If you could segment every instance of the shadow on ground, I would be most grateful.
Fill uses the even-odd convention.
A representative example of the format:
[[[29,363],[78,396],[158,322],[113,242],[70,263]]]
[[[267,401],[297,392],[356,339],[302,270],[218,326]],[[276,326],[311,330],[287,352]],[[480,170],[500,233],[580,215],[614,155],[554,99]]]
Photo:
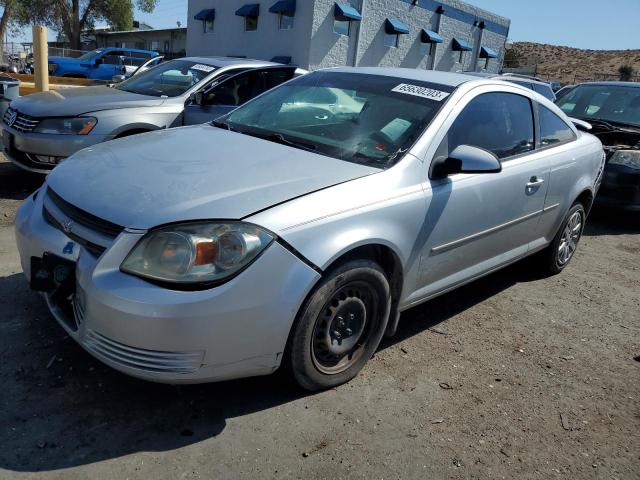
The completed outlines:
[[[14,200],[22,200],[39,187],[43,182],[45,177],[42,175],[28,172],[17,167],[11,163],[0,159],[0,198]]]

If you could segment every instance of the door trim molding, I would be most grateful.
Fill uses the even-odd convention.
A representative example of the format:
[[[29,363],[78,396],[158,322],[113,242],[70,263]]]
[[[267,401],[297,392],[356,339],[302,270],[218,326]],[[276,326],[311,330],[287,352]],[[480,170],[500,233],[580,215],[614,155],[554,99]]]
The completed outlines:
[[[501,224],[490,228],[444,244],[431,248],[430,254],[434,255],[442,253],[458,247],[475,240],[499,231],[537,216],[541,214],[542,210],[536,211]]]

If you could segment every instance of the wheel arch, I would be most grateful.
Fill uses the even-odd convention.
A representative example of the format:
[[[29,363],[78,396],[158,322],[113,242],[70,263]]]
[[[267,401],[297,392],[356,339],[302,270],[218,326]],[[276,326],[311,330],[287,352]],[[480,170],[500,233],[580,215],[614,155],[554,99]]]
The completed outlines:
[[[161,129],[157,125],[149,124],[145,124],[135,123],[137,124],[126,125],[119,128],[113,132],[115,138],[120,138],[136,134],[149,132]]]
[[[593,204],[595,196],[593,192],[590,188],[584,188],[577,196],[573,203],[580,202],[583,206],[587,214],[589,213]]]

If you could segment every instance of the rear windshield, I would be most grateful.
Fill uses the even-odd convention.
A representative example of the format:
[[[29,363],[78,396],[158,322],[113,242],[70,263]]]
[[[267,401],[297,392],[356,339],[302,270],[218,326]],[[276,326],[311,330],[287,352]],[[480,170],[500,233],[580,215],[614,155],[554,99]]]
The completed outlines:
[[[299,77],[274,89],[238,108],[225,119],[225,125],[234,130],[336,158],[386,169],[396,163],[418,138],[442,106],[454,88],[449,86],[394,77],[339,72],[321,71]]]

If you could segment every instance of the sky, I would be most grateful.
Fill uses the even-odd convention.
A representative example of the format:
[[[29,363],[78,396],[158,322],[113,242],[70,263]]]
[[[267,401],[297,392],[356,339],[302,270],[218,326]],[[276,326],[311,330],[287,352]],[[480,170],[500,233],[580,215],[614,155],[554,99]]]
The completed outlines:
[[[529,41],[587,49],[640,49],[640,0],[610,0],[606,2],[593,0],[466,0],[471,4],[511,19],[510,41]],[[187,18],[187,0],[158,0],[158,5],[152,14],[135,13],[135,19],[149,24],[155,28],[174,27],[179,20],[185,27]],[[31,35],[27,32],[9,41],[24,41]],[[49,38],[54,39],[56,35],[52,33]]]

